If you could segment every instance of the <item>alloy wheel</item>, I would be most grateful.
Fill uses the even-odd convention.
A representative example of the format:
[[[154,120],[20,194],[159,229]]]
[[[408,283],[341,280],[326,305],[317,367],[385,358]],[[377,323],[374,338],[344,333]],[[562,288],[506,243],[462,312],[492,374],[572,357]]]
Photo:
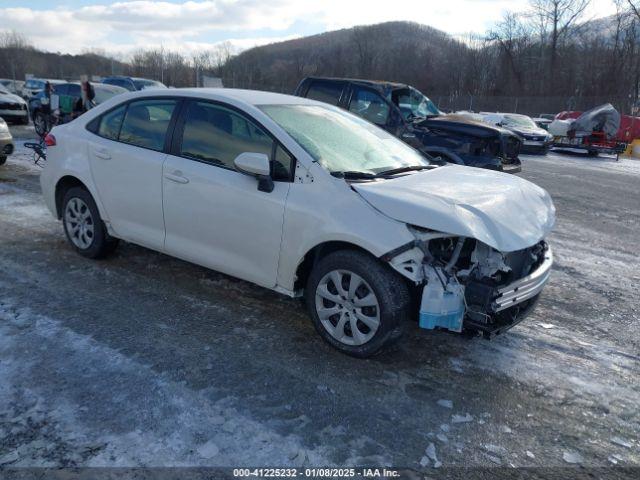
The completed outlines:
[[[89,208],[85,202],[81,198],[74,197],[68,201],[65,210],[65,222],[68,234],[71,241],[75,246],[83,250],[90,247],[94,239],[94,221]]]
[[[317,286],[315,296],[316,311],[322,325],[331,336],[343,344],[356,346],[362,345],[371,340],[378,330],[380,323],[380,309],[378,300],[372,288],[362,277],[348,270],[333,270],[324,275]]]

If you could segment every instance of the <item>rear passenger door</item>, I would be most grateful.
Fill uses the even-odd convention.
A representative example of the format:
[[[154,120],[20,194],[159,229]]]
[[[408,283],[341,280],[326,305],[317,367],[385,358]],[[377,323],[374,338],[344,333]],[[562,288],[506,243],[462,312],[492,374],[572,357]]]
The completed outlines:
[[[133,101],[117,107],[103,114],[92,128],[94,132],[89,143],[92,174],[108,219],[117,237],[157,250],[164,249],[164,224],[162,206],[162,167],[167,155],[163,152],[169,143],[167,133],[174,122],[173,117],[177,113],[179,100],[170,98],[152,98]]]
[[[268,287],[275,287],[285,204],[293,171],[293,158],[263,127],[243,112],[224,104],[198,100],[192,100],[185,104],[181,118],[177,123],[171,153],[164,164],[163,177],[163,198],[166,235],[165,249],[169,253],[192,262]],[[259,191],[256,179],[236,171],[233,163],[238,154],[246,152],[267,154],[271,161],[274,190],[270,192]]]

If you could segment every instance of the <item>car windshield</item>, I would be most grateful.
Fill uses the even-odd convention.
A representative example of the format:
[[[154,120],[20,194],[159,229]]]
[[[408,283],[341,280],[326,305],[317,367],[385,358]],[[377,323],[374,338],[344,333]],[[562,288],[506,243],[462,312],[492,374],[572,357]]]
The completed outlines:
[[[265,105],[260,108],[281,127],[324,168],[330,172],[354,172],[373,175],[390,170],[400,169],[408,167],[424,167],[429,165],[428,160],[415,150],[385,131],[354,115],[331,106],[309,105]]]
[[[166,86],[160,82],[151,80],[140,79],[136,79],[132,81],[138,90],[151,89],[166,88]]]
[[[504,115],[502,123],[503,125],[509,127],[532,128],[536,128],[537,126],[533,120],[530,117],[522,115]]]
[[[8,94],[10,93],[9,90],[7,90],[1,83],[0,85],[0,93],[4,94]]]
[[[410,120],[414,118],[423,118],[431,116],[438,116],[442,114],[433,102],[427,97],[419,91],[413,88],[404,88],[395,90],[391,94],[391,99],[400,109],[405,119]]]

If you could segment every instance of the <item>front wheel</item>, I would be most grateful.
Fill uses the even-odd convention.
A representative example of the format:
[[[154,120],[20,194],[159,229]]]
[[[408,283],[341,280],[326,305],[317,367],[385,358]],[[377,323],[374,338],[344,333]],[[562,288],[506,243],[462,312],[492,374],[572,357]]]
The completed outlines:
[[[89,258],[101,258],[112,252],[118,244],[118,240],[109,235],[101,218],[95,202],[90,194],[85,188],[75,187],[67,191],[63,200],[63,223],[66,236],[69,242],[79,254]]]
[[[325,341],[344,353],[355,357],[366,358],[378,353],[399,337],[410,309],[410,297],[408,288],[403,278],[377,259],[363,252],[352,250],[344,250],[329,254],[315,266],[308,280],[306,290],[306,304],[315,327]]]

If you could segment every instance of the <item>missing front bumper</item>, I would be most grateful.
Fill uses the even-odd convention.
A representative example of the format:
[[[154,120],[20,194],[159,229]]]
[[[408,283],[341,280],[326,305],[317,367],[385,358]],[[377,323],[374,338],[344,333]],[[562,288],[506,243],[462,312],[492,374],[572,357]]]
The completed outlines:
[[[533,272],[519,280],[497,290],[498,294],[492,305],[493,312],[499,312],[508,308],[514,306],[538,295],[543,289],[549,278],[553,262],[552,250],[548,247],[544,254],[544,259],[540,266]]]
[[[465,310],[463,315],[459,314],[457,309],[451,308],[441,308],[433,298],[428,298],[429,284],[424,288],[420,316],[420,327],[429,329],[440,328],[458,332],[462,330],[473,332],[481,332],[486,336],[502,333],[521,322],[532,310],[549,278],[553,262],[553,256],[550,248],[546,247],[542,260],[535,270],[528,275],[507,285],[500,287],[494,287],[478,282],[472,282],[466,285],[463,291]],[[445,299],[447,294],[454,295],[454,291],[440,292]],[[453,328],[451,318],[457,319]]]

